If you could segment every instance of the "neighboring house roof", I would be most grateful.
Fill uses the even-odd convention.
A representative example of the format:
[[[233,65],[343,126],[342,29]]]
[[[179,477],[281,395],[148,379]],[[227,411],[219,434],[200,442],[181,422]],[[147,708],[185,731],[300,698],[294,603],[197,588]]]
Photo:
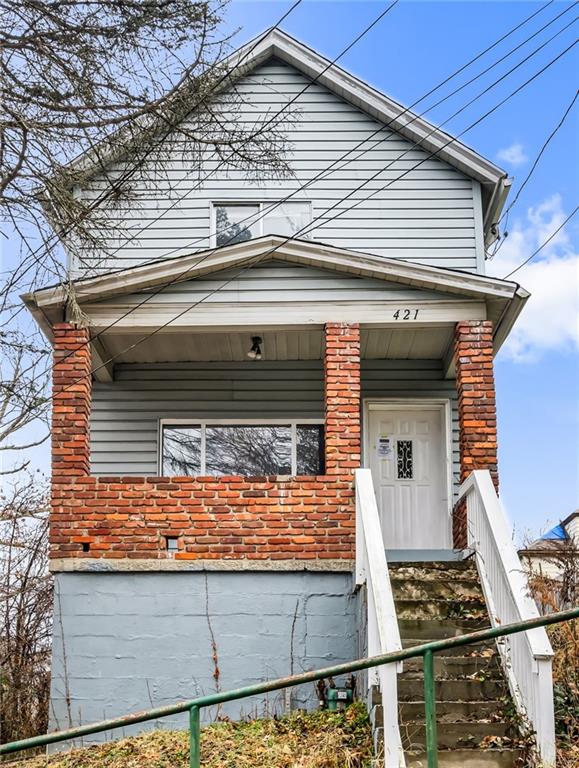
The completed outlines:
[[[325,58],[301,42],[279,29],[275,29],[249,42],[231,55],[224,63],[231,76],[225,78],[220,90],[225,90],[236,80],[245,75],[272,57],[282,60],[379,121],[387,124],[396,132],[436,155],[465,174],[481,183],[484,227],[487,241],[493,239],[492,226],[498,219],[510,187],[506,172],[449,134],[410,111],[400,104]],[[80,156],[68,166],[70,170],[77,170],[89,175],[100,170],[109,160],[118,159],[110,150],[111,142],[105,145],[98,145]]]
[[[400,283],[413,287],[440,292],[462,298],[487,302],[488,315],[494,322],[496,350],[501,345],[529,296],[517,283],[446,268],[429,266],[337,247],[309,240],[289,239],[285,237],[273,235],[181,256],[161,260],[75,281],[75,299],[81,306],[144,290],[190,280],[221,270],[238,266],[246,266],[265,259],[275,259]],[[58,322],[69,297],[69,289],[59,284],[25,294],[22,298],[48,337],[51,333],[51,322]]]
[[[543,535],[539,541],[558,540],[567,540],[569,537],[565,529],[563,524],[561,523],[548,531]]]
[[[573,540],[573,536],[570,530],[570,524],[577,519],[579,519],[579,508],[558,524],[549,530],[539,538],[531,543],[526,547],[520,550],[518,554],[525,555],[544,555],[550,553],[555,553],[567,548],[569,542]]]

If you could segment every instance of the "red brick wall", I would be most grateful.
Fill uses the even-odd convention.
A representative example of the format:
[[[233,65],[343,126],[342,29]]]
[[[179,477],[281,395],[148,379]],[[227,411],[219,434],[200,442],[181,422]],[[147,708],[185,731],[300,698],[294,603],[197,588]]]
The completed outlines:
[[[348,473],[360,466],[361,451],[360,446],[360,330],[358,324],[328,323],[325,330],[325,421],[326,471],[328,475]]]
[[[87,329],[78,329],[67,322],[53,326],[54,344],[52,403],[52,468],[53,478],[63,474],[68,477],[88,474],[90,465],[89,428],[91,400],[91,358]]]
[[[355,521],[353,471],[360,464],[360,374],[358,325],[329,324],[326,329],[326,475],[317,477],[271,478],[214,477],[176,478],[89,477],[89,441],[90,378],[76,381],[90,371],[89,345],[79,348],[79,342],[87,339],[86,333],[66,324],[55,328],[55,352],[53,444],[56,448],[52,486],[51,557],[154,558],[167,558],[165,536],[179,537],[178,559],[350,559],[354,557]],[[62,363],[63,354],[75,353]]]
[[[165,558],[165,536],[180,537],[178,558],[199,559],[275,559],[354,558],[354,520],[352,476],[285,478],[133,478],[56,478],[53,484],[53,502],[51,528],[51,557]],[[90,545],[90,552],[82,553],[82,543]]]
[[[463,321],[456,325],[454,342],[455,346],[456,380],[458,400],[460,443],[461,483],[475,469],[488,469],[498,490],[497,426],[495,389],[493,367],[493,356],[492,321]],[[454,520],[454,545],[463,549],[466,545],[466,510],[464,504],[460,504],[455,511]]]

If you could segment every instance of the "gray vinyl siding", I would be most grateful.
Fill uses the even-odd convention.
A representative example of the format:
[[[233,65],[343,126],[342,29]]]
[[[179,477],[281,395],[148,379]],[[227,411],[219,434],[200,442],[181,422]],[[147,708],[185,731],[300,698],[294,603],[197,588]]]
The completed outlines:
[[[158,473],[158,445],[159,423],[160,419],[230,419],[303,417],[323,419],[323,378],[321,361],[261,363],[257,366],[249,361],[241,363],[198,363],[121,365],[116,368],[114,382],[109,384],[94,382],[91,428],[92,470],[94,474],[135,475],[154,475]]]
[[[291,175],[283,179],[252,178],[248,170],[224,170],[209,154],[197,164],[183,159],[184,134],[166,140],[165,150],[155,169],[148,162],[131,178],[131,201],[109,209],[109,225],[103,230],[111,260],[96,262],[86,253],[83,271],[90,273],[96,268],[118,268],[209,247],[210,214],[212,201],[279,201],[339,160],[333,170],[291,199],[312,201],[313,218],[322,217],[309,236],[313,239],[347,248],[434,265],[476,271],[480,245],[480,216],[475,214],[475,203],[480,207],[478,183],[386,128],[344,160],[339,159],[380,128],[382,124],[317,83],[313,83],[288,111],[292,118],[284,129],[288,141]],[[309,79],[291,66],[272,59],[241,79],[236,88],[246,102],[240,106],[238,118],[248,125],[269,118],[308,84]],[[103,191],[103,175],[95,177],[80,194],[88,201],[96,199]],[[122,222],[134,240],[114,240],[114,221]],[[106,172],[111,179],[123,171],[126,166],[119,162]],[[361,190],[355,189],[379,170],[381,174]],[[227,105],[221,104],[225,120],[230,119]]]
[[[97,475],[154,475],[158,474],[159,422],[163,419],[324,418],[322,361],[301,362],[216,363],[145,364],[119,365],[116,370],[116,379],[112,384],[94,382],[91,427],[91,450],[92,472]],[[362,362],[362,397],[367,398],[406,397],[410,398],[431,397],[450,398],[452,406],[453,475],[457,483],[459,476],[458,419],[454,381],[444,380],[440,360],[375,360]]]
[[[213,303],[273,302],[393,300],[410,302],[437,299],[456,300],[457,295],[414,288],[399,283],[370,278],[363,278],[350,274],[272,260],[242,272],[239,267],[216,272],[211,275],[170,285],[161,292],[156,289],[142,291],[122,297],[122,304],[139,304],[147,294],[153,294],[155,303],[195,302],[202,301],[206,304]]]

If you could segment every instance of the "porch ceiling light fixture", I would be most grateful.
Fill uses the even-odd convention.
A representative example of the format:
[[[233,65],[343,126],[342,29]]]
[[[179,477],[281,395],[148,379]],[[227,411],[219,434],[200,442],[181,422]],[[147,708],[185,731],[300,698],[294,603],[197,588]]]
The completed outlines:
[[[261,346],[263,342],[261,336],[253,336],[251,340],[253,344],[247,354],[248,357],[253,360],[261,360],[262,356]]]

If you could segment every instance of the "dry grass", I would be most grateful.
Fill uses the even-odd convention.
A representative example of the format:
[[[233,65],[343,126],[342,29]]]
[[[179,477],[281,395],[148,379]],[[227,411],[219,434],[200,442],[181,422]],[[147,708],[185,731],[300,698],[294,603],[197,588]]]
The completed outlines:
[[[555,655],[553,661],[553,675],[557,745],[557,768],[579,768],[579,619],[550,626],[548,632]],[[535,576],[529,580],[534,597],[545,612],[551,612],[579,604],[579,559],[574,549],[569,556],[561,555],[558,564],[563,574],[563,580],[558,582],[543,577]],[[561,600],[562,585],[565,591]]]
[[[211,725],[202,729],[202,768],[368,768],[372,755],[372,741],[370,728],[364,706],[357,702],[343,713],[316,712],[312,713],[297,712],[287,717],[238,723],[228,722]],[[69,752],[49,757],[39,757],[17,763],[18,768],[148,768],[188,768],[188,732],[176,731],[153,731],[140,736]]]

